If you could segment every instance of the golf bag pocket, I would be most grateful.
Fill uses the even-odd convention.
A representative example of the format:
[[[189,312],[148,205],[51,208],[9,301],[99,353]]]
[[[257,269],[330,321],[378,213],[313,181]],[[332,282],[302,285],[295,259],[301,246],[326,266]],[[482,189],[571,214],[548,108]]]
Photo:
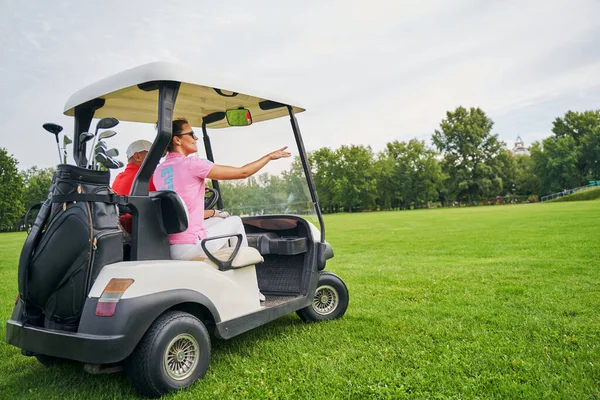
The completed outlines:
[[[65,211],[60,211],[44,233],[40,242],[34,253],[29,266],[28,283],[28,288],[30,299],[39,306],[45,305],[50,296],[66,279],[80,268],[79,264],[87,264],[90,250],[90,226],[85,203],[67,205]]]
[[[122,261],[123,259],[123,232],[119,229],[114,229],[101,232],[96,235],[92,244],[92,258],[91,262],[92,266],[88,292],[92,287],[102,268],[106,265]]]
[[[96,234],[92,240],[91,255],[89,253],[90,247],[86,246],[85,251],[71,264],[71,268],[64,275],[62,279],[58,284],[56,289],[47,300],[44,310],[45,318],[45,327],[63,330],[77,330],[79,318],[83,310],[87,294],[93,285],[102,268],[108,264],[122,261],[123,242],[121,230],[108,230]]]

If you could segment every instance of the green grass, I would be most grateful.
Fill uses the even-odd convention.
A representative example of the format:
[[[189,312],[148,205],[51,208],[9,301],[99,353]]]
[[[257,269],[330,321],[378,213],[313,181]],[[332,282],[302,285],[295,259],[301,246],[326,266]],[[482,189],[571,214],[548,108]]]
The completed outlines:
[[[294,314],[227,341],[214,340],[211,366],[206,377],[187,390],[168,395],[168,399],[316,398],[361,399],[367,398],[386,399],[600,399],[600,276],[598,244],[600,237],[600,201],[350,214],[326,216],[327,237],[337,254],[326,267],[344,278],[350,290],[350,308],[341,320],[305,325]],[[19,350],[0,341],[0,398],[73,399],[128,399],[137,397],[122,374],[94,376],[85,374],[77,363],[45,369],[34,359],[21,356]],[[0,320],[8,320],[17,292],[17,263],[24,234],[1,234],[0,239]],[[6,328],[2,324],[0,334],[3,340]]]
[[[579,192],[569,195],[557,198],[549,201],[556,202],[582,201],[592,200],[600,199],[600,188],[594,188],[583,192]]]

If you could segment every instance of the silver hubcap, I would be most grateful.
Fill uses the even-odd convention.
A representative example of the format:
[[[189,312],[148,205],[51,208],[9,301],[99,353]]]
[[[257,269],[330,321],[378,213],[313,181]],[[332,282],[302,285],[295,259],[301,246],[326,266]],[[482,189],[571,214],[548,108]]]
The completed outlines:
[[[167,373],[172,379],[179,380],[183,380],[190,376],[197,367],[200,351],[198,343],[194,337],[188,334],[180,334],[171,340],[171,341],[167,347],[164,358],[164,367]]]
[[[314,298],[312,303],[314,311],[320,315],[327,315],[332,313],[337,307],[339,303],[339,296],[337,290],[331,286],[325,285],[317,288]]]

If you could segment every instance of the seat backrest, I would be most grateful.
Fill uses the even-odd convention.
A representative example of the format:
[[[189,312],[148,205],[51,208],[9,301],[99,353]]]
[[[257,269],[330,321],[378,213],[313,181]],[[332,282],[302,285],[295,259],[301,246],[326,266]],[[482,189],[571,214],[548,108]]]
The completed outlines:
[[[162,190],[160,191],[150,192],[148,197],[155,199],[160,199],[163,226],[168,235],[185,231],[188,227],[188,211],[186,206],[182,199],[176,192],[167,190]]]

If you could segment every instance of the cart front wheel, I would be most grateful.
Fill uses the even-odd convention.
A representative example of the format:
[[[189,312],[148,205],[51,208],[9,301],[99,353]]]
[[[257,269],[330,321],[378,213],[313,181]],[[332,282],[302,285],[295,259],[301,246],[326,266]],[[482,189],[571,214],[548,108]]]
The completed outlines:
[[[338,318],[344,315],[347,309],[349,301],[349,297],[348,290],[343,280],[333,273],[322,271],[320,274],[318,283],[311,305],[297,311],[298,316],[304,321],[323,321]]]

